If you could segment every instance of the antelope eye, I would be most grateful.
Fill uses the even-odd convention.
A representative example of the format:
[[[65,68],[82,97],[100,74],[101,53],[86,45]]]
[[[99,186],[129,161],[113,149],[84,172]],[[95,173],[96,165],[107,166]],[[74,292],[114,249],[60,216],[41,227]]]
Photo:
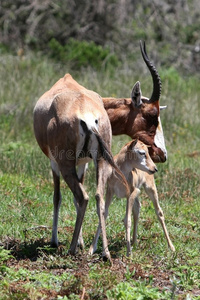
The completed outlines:
[[[146,157],[146,154],[144,150],[139,150],[139,154],[142,156]]]
[[[149,133],[150,136],[153,136],[155,133],[155,131],[151,130]]]

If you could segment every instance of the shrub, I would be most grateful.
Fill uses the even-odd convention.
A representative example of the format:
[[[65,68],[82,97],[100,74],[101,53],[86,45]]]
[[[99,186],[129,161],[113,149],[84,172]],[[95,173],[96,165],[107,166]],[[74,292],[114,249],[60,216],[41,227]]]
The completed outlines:
[[[50,53],[49,53],[51,57],[61,62],[69,62],[72,68],[79,69],[82,67],[85,67],[89,65],[95,69],[99,69],[103,66],[107,67],[110,66],[118,66],[119,61],[116,55],[111,53],[109,49],[95,44],[93,41],[89,42],[85,41],[79,41],[72,38],[69,39],[67,44],[61,45],[57,40],[53,38],[49,43]]]

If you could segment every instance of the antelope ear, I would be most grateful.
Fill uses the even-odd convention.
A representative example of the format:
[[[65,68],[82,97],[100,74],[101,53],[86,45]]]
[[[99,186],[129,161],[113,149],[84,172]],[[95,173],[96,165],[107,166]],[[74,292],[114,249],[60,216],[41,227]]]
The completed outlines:
[[[140,86],[140,82],[138,80],[133,87],[131,94],[131,96],[132,102],[135,107],[139,107],[142,103],[141,97],[142,95]]]
[[[134,148],[138,141],[138,139],[136,139],[132,141],[131,146],[132,150]]]
[[[167,108],[167,106],[160,106],[160,110],[163,110]]]

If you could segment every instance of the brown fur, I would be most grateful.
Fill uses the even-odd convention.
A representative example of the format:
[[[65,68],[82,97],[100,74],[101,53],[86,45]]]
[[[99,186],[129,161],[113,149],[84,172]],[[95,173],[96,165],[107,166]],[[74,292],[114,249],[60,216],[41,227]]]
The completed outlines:
[[[133,139],[138,138],[147,145],[150,145],[149,152],[154,162],[164,162],[166,159],[165,155],[161,149],[155,146],[154,140],[156,132],[156,130],[159,125],[158,121],[159,111],[159,101],[153,103],[149,103],[143,96],[141,99],[143,104],[138,107],[134,106],[131,98],[117,98],[107,97],[103,99],[104,106],[108,114],[111,123],[112,131],[112,135],[118,135],[125,134],[129,136]]]

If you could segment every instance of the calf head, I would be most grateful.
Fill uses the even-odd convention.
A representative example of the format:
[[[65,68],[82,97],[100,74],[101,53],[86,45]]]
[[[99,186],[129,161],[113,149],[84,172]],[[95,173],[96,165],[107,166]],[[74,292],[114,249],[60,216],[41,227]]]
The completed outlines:
[[[134,161],[134,164],[135,168],[139,169],[148,173],[149,174],[155,174],[153,173],[157,172],[157,168],[155,164],[152,160],[149,154],[148,148],[145,144],[138,140],[132,140],[128,145],[127,149],[128,151],[127,152],[130,157],[130,153]]]

